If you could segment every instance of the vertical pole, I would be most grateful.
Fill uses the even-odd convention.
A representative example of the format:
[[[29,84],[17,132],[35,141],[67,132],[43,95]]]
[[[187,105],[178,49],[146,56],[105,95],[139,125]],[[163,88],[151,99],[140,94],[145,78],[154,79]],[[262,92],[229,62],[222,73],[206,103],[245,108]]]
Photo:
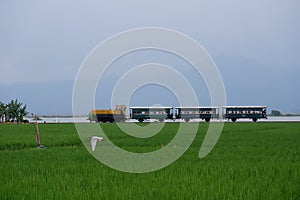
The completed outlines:
[[[41,147],[40,137],[39,133],[39,129],[37,121],[37,116],[35,116],[35,128],[34,126],[35,130],[35,135],[36,143],[38,148]]]

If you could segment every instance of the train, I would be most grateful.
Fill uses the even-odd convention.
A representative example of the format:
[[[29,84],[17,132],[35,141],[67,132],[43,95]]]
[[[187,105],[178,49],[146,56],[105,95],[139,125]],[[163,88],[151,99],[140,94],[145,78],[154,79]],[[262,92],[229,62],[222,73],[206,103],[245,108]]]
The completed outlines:
[[[129,108],[129,113],[130,119],[134,119],[140,122],[144,122],[145,120],[154,119],[160,122],[167,120],[183,120],[187,122],[194,119],[201,119],[205,121],[205,122],[209,122],[213,119],[223,119],[230,120],[233,122],[243,118],[252,119],[253,122],[257,122],[258,120],[263,118],[267,119],[267,106],[225,106],[221,107],[213,106],[187,106],[183,107],[161,106],[133,106]],[[116,105],[114,110],[92,110],[89,115],[90,121],[101,122],[125,122],[126,116],[125,112],[127,107],[124,105]]]
[[[267,107],[265,106],[224,106],[223,109],[223,114],[224,118],[233,121],[231,122],[236,122],[238,118],[239,119],[242,118],[247,118],[252,119],[253,122],[255,122],[259,119],[263,118],[267,119]]]
[[[125,122],[126,118],[126,106],[124,105],[115,105],[113,110],[109,109],[105,110],[106,109],[98,110],[92,110],[89,114],[89,119],[92,123],[92,121],[99,122]]]

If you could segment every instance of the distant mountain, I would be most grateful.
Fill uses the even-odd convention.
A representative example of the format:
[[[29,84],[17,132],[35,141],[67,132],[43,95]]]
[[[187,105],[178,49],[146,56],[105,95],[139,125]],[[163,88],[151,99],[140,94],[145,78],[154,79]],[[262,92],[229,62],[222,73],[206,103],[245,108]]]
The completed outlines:
[[[27,110],[31,113],[40,115],[45,114],[56,114],[63,115],[72,113],[72,97],[73,81],[60,81],[58,82],[53,82],[31,83],[17,83],[4,85],[0,85],[0,101],[6,102],[12,99],[18,98],[22,102],[27,105]]]
[[[280,68],[274,68],[271,66],[265,66],[259,63],[254,60],[236,55],[223,55],[215,58],[214,59],[222,75],[227,93],[227,99],[228,105],[266,105],[269,110],[274,109],[279,109],[287,113],[300,113],[300,106],[299,79],[300,69],[295,67],[288,70],[284,67]]]
[[[213,58],[217,65],[223,78],[227,95],[227,105],[264,105],[268,107],[268,113],[272,110],[280,110],[285,113],[300,113],[299,73],[300,75],[300,68],[287,69],[283,68],[275,69],[271,67],[262,65],[254,60],[235,55],[224,55]],[[0,101],[7,102],[13,99],[17,99],[26,104],[29,112],[40,115],[68,115],[72,114],[72,102],[73,80],[64,81],[33,83],[0,84]],[[176,98],[169,90],[155,86],[146,86],[137,90],[132,96],[130,100],[130,105],[151,105],[156,104],[176,106],[178,103]],[[113,80],[109,81],[97,88],[95,103],[97,108],[102,108],[106,109],[110,107],[110,101],[111,93],[114,87]],[[190,79],[192,85],[196,85],[198,98],[201,100],[200,105],[209,105],[209,93],[192,75]]]

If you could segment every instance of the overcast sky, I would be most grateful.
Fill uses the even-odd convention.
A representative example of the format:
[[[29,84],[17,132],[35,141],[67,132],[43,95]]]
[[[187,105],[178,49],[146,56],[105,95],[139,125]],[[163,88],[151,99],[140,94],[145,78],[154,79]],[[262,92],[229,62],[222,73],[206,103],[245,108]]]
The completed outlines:
[[[28,105],[28,111],[40,114],[71,114],[71,110],[73,81],[80,66],[87,54],[98,44],[110,36],[129,29],[144,27],[162,27],[177,30],[186,34],[193,38],[207,50],[217,65],[223,77],[229,105],[267,105],[269,109],[278,109],[284,112],[295,112],[300,113],[300,95],[299,91],[300,79],[300,0],[255,0],[243,1],[237,0],[211,1],[174,1],[170,0],[132,1],[125,0],[121,1],[31,1],[0,0],[0,101],[7,102],[12,99],[16,98]],[[138,63],[155,61],[168,62],[168,56],[161,55],[156,57],[152,51],[147,59],[146,52],[142,56],[136,55],[135,59],[139,61]],[[141,104],[143,100],[142,89],[135,96],[138,100],[132,102]],[[98,107],[107,107],[107,99],[103,100],[99,99]],[[161,88],[145,87],[145,92],[148,88],[150,93],[156,90],[162,92]],[[144,102],[152,103],[159,100],[148,97]],[[119,62],[120,67],[125,63],[136,64],[125,59],[124,63]],[[191,82],[193,78],[187,75]],[[166,96],[171,95],[165,91]]]

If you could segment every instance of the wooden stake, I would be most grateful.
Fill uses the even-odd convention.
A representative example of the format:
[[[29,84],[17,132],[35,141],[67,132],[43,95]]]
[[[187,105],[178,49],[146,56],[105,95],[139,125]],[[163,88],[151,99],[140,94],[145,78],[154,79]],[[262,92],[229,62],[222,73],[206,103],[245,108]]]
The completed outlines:
[[[36,143],[38,148],[41,147],[40,137],[39,133],[39,129],[37,121],[37,116],[35,116],[36,121],[35,122],[35,135]]]

